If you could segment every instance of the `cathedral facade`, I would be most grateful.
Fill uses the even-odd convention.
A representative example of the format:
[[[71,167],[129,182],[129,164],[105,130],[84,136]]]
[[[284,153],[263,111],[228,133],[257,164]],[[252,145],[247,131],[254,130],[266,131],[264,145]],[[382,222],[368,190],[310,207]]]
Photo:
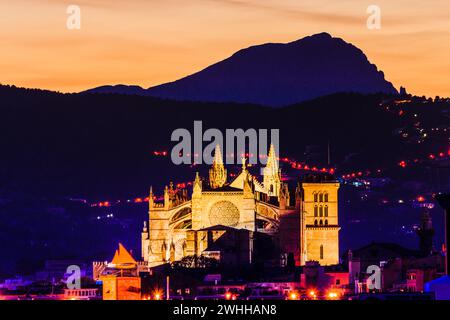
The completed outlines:
[[[221,153],[220,147],[216,147],[214,161],[209,173],[209,181],[203,180],[197,172],[193,185],[192,193],[189,197],[187,189],[175,189],[172,183],[164,189],[164,201],[160,203],[155,202],[152,188],[149,197],[149,219],[144,224],[142,235],[142,258],[151,267],[180,260],[184,257],[194,255],[204,255],[227,261],[226,252],[222,252],[213,245],[215,239],[233,239],[238,244],[240,253],[240,261],[252,263],[258,233],[266,235],[275,242],[280,251],[280,256],[292,255],[297,265],[303,265],[308,261],[317,261],[322,265],[339,264],[338,182],[333,180],[314,179],[300,183],[294,188],[290,189],[287,183],[282,182],[274,147],[270,147],[267,164],[263,171],[263,183],[259,182],[248,170],[244,160],[240,174],[231,181],[227,182],[228,177]],[[224,237],[225,232],[232,236]]]

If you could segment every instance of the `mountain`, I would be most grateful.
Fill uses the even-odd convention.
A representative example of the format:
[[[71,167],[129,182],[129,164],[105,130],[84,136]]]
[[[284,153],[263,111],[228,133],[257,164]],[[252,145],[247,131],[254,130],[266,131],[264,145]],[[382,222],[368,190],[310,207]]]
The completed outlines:
[[[296,103],[339,92],[374,93],[396,94],[398,92],[391,83],[385,80],[383,72],[378,70],[376,66],[370,63],[365,55],[361,50],[339,38],[335,38],[327,33],[321,33],[288,43],[271,43],[254,46],[238,51],[230,57],[208,67],[201,71],[178,80],[146,89],[135,86],[104,86],[84,91],[90,93],[113,93],[145,95],[167,99],[212,102],[233,102],[258,104],[277,107]]]

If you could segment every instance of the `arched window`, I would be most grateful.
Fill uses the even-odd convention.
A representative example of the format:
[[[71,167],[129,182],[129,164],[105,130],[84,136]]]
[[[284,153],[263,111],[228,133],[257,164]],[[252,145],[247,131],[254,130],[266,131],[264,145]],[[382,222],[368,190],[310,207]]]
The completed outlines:
[[[320,247],[320,259],[324,259],[324,248],[322,244]]]
[[[318,194],[316,193],[314,193],[314,202],[318,202]]]
[[[324,209],[324,216],[327,217],[328,217],[328,206],[325,206]]]
[[[315,226],[319,225],[318,224],[317,220],[315,220],[314,223]]]
[[[314,208],[314,217],[317,217],[318,215],[318,208],[316,205]]]
[[[325,226],[328,226],[328,221],[329,220],[325,219]]]
[[[319,216],[322,217],[323,217],[323,208],[321,205],[319,208]]]
[[[323,226],[323,220],[321,219],[319,223],[320,226]]]
[[[319,195],[319,202],[323,202],[323,195],[321,192]]]
[[[325,193],[324,196],[324,202],[328,202],[328,193]]]

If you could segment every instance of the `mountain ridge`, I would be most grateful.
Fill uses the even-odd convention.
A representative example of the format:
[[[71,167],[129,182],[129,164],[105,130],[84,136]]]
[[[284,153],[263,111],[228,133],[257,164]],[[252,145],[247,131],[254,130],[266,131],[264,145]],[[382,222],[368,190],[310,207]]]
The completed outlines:
[[[238,51],[229,57],[192,74],[177,80],[145,89],[141,87],[120,85],[99,87],[87,90],[82,93],[114,93],[143,95],[182,101],[251,103],[277,107],[293,104],[330,94],[341,92],[399,94],[392,83],[386,80],[383,71],[379,70],[376,65],[370,62],[362,50],[340,38],[335,38],[327,33],[321,33],[286,43],[268,43],[252,46]]]

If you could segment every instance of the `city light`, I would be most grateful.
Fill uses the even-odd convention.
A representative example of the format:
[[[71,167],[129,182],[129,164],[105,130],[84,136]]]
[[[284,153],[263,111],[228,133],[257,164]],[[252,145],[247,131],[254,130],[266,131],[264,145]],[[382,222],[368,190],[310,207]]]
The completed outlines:
[[[328,298],[332,300],[336,299],[338,298],[338,294],[335,292],[329,292],[328,294]]]
[[[291,292],[289,296],[289,299],[292,300],[298,300],[298,294],[294,292]]]

